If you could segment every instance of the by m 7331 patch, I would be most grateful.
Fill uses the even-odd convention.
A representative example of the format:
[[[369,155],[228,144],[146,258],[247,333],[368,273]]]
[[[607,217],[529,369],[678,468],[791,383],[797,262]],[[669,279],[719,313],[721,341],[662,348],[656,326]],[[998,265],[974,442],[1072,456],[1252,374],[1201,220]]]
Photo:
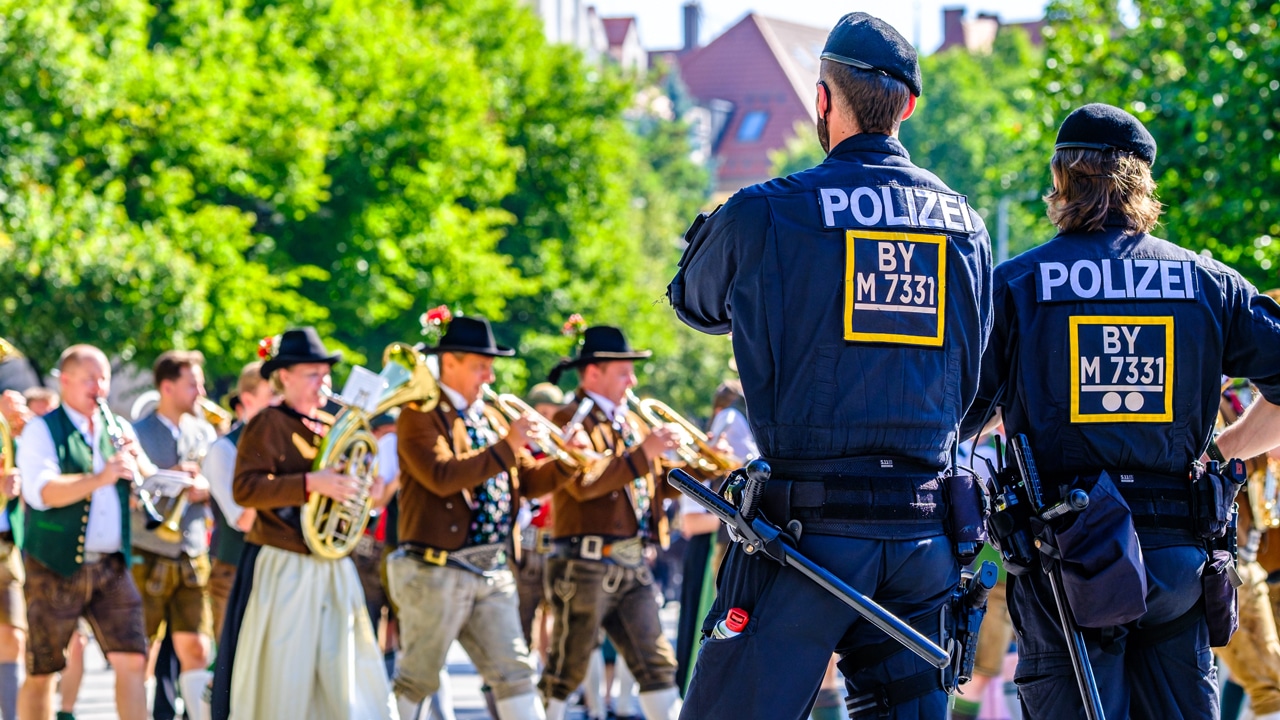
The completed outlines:
[[[844,340],[938,347],[943,344],[945,320],[946,235],[870,231],[851,229],[846,231],[846,260],[844,326]]]
[[[1173,418],[1172,406],[1174,369],[1174,322],[1171,316],[1073,316],[1069,318],[1071,419],[1073,423],[1122,422],[1171,422]]]

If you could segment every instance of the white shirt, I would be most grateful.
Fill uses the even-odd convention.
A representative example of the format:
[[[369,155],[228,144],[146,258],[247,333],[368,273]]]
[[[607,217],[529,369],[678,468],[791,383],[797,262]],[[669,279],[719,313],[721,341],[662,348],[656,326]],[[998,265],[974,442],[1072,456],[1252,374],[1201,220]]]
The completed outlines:
[[[35,510],[46,511],[51,507],[42,499],[42,491],[49,482],[62,474],[52,434],[45,419],[41,417],[30,421],[24,431],[17,455],[17,463],[23,477],[22,495],[27,504]],[[108,484],[94,490],[90,496],[89,517],[86,531],[85,550],[89,552],[112,553],[122,550],[121,527],[121,509],[115,484]],[[92,434],[89,428],[89,418],[63,404],[64,410],[74,426],[89,444],[93,452],[92,472],[100,472],[107,462],[99,449],[104,426],[100,417],[95,420]],[[153,466],[139,447],[139,467],[145,475]],[[126,437],[137,440],[130,424],[120,419],[121,429]]]
[[[235,502],[233,496],[233,483],[237,452],[236,446],[226,437],[221,437],[211,445],[201,467],[201,473],[209,482],[211,494],[229,525],[236,528],[245,509]],[[161,418],[167,426],[173,429],[168,421]]]
[[[385,482],[390,482],[399,474],[398,447],[397,433],[393,431],[378,439],[377,456],[378,477]]]
[[[717,413],[708,432],[708,438],[713,442],[723,433],[734,455],[746,462],[759,456],[759,451],[744,414],[730,406]],[[708,513],[708,510],[688,496],[681,494],[680,505],[681,512],[691,514]]]
[[[607,418],[612,422],[616,422],[625,421],[627,408],[627,404],[625,398],[621,404],[616,403],[593,392],[589,391],[585,391],[589,397],[604,413]]]
[[[468,403],[460,393],[441,382],[440,387],[458,413],[463,416],[466,421],[473,424],[478,423],[483,419],[483,413],[485,405],[483,399],[479,398],[473,403]]]

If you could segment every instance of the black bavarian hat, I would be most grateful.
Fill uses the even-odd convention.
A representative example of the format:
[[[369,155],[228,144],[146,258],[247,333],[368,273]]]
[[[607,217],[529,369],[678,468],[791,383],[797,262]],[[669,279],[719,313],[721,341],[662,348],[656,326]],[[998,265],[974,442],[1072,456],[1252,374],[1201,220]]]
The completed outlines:
[[[906,84],[913,94],[918,97],[922,95],[922,79],[916,51],[908,41],[889,24],[864,12],[847,13],[831,31],[821,54],[821,58],[865,70],[879,71]]]
[[[1120,108],[1102,103],[1094,103],[1076,109],[1062,123],[1056,139],[1055,150],[1067,148],[1082,148],[1098,150],[1117,150],[1133,154],[1150,165],[1154,163],[1157,147],[1154,138],[1137,118]]]
[[[652,355],[651,351],[632,349],[621,330],[611,326],[592,326],[583,331],[583,342],[580,347],[577,357],[564,359],[552,369],[548,376],[550,382],[557,383],[565,370],[599,362],[644,359]]]
[[[449,322],[447,329],[436,346],[423,348],[423,352],[428,354],[446,352],[468,353],[494,357],[508,357],[516,355],[514,349],[497,345],[489,321],[480,316],[457,316]]]
[[[303,328],[286,330],[280,337],[274,356],[264,362],[260,368],[260,376],[268,379],[275,370],[303,363],[325,363],[332,365],[340,361],[342,356],[341,352],[329,353],[314,327],[308,326]]]

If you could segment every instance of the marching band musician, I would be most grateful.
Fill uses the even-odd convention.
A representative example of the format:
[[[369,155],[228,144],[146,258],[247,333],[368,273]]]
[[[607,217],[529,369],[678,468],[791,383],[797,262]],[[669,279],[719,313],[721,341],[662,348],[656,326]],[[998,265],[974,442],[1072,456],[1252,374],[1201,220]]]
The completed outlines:
[[[651,574],[644,560],[646,544],[667,542],[667,522],[662,500],[678,493],[654,472],[653,461],[678,444],[678,434],[665,426],[649,431],[643,421],[626,406],[626,391],[636,384],[633,361],[650,357],[650,351],[632,349],[619,328],[606,326],[585,328],[577,357],[563,361],[548,376],[554,384],[566,369],[578,369],[581,384],[572,401],[558,412],[553,421],[560,426],[572,421],[585,401],[594,405],[582,420],[582,427],[595,451],[612,450],[614,458],[598,479],[587,483],[580,477],[563,485],[553,493],[554,547],[545,570],[555,621],[548,663],[540,684],[548,701],[547,720],[564,720],[567,699],[582,683],[603,627],[639,683],[641,707],[647,720],[674,718],[679,706],[674,649],[663,634]]]
[[[398,550],[387,560],[390,590],[399,610],[403,654],[395,688],[401,718],[416,718],[423,700],[435,692],[450,644],[456,639],[463,645],[493,693],[499,720],[539,720],[545,716],[533,684],[534,663],[521,627],[515,579],[505,556],[509,548],[519,548],[516,514],[521,496],[542,496],[574,475],[574,470],[552,458],[536,462],[526,449],[533,424],[524,416],[507,423],[498,411],[483,404],[483,386],[493,381],[493,359],[514,356],[514,350],[496,345],[488,320],[481,317],[453,317],[436,346],[423,350],[439,357],[439,380],[444,399],[432,412],[401,412],[397,424],[399,462],[402,475]]]
[[[322,391],[331,368],[342,355],[328,352],[313,327],[285,331],[259,370],[283,396],[281,404],[263,410],[246,425],[240,436],[233,489],[236,503],[257,510],[256,522],[248,533],[221,638],[214,683],[213,716],[219,720],[297,717],[312,720],[385,719],[394,717],[390,691],[354,564],[347,558],[329,560],[312,556],[301,529],[301,507],[312,492],[343,503],[359,496],[359,480],[329,469],[310,469],[334,417],[319,411],[324,402]]]
[[[28,508],[24,544],[29,629],[27,660],[28,676],[20,694],[20,717],[41,720],[50,718],[54,675],[65,666],[65,651],[81,616],[87,617],[115,675],[117,713],[122,720],[142,720],[147,714],[144,688],[147,642],[143,619],[143,601],[131,573],[131,544],[129,501],[135,476],[154,473],[154,467],[139,446],[131,427],[123,419],[115,418],[124,435],[120,449],[115,448],[96,403],[110,391],[111,369],[104,352],[90,345],[75,345],[64,351],[58,363],[62,406],[30,422],[18,451],[18,465],[26,482],[21,492]]]
[[[153,376],[159,399],[153,411],[133,424],[141,447],[156,465],[192,475],[192,484],[185,489],[187,503],[178,522],[181,536],[176,543],[162,538],[154,530],[148,530],[141,510],[134,510],[132,522],[133,545],[139,561],[131,569],[143,597],[145,627],[150,641],[158,691],[163,689],[171,713],[173,700],[170,661],[156,659],[165,630],[169,634],[179,666],[178,685],[190,720],[207,720],[203,694],[209,680],[208,670],[212,633],[212,616],[207,596],[210,573],[208,537],[208,483],[198,467],[216,437],[216,430],[202,418],[197,403],[204,394],[203,355],[197,351],[172,350],[161,354],[154,363]]]
[[[25,652],[27,625],[26,603],[23,593],[23,571],[20,544],[13,531],[21,521],[19,492],[21,488],[20,475],[16,468],[0,475],[0,500],[4,503],[0,510],[0,717],[4,720],[16,720],[18,697],[21,680],[18,663],[22,662]],[[11,439],[16,439],[32,416],[23,396],[12,391],[5,391],[0,401],[0,411],[12,434]],[[10,447],[0,447],[0,456],[11,451]],[[5,457],[6,464],[14,464],[14,457]]]
[[[278,398],[269,381],[261,376],[261,361],[253,361],[243,368],[238,379],[236,390],[237,403],[232,403],[238,419],[231,432],[216,441],[211,447],[202,466],[202,472],[208,480],[211,494],[214,500],[215,530],[213,534],[213,556],[209,584],[209,591],[215,638],[220,637],[237,568],[244,546],[244,534],[252,528],[256,515],[255,509],[242,507],[235,502],[233,495],[234,474],[238,443],[245,424],[265,408],[275,403]]]

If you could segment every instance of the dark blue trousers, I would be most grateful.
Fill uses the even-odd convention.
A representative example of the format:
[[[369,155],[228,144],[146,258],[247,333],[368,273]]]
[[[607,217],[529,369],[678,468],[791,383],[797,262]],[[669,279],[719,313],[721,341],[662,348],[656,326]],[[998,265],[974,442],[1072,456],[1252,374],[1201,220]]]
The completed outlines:
[[[743,634],[727,639],[704,640],[681,716],[682,720],[804,720],[813,706],[831,653],[839,653],[849,695],[856,695],[933,668],[905,648],[870,667],[862,667],[860,652],[891,640],[857,613],[795,570],[765,558],[747,556],[736,543],[728,553],[719,583],[717,600],[703,626],[706,633],[734,607],[745,610],[752,616]],[[799,547],[804,554],[937,641],[942,609],[959,580],[959,567],[947,537],[940,535],[918,540],[874,540],[805,534]],[[890,718],[935,720],[946,716],[947,696],[940,689],[894,708]]]
[[[1217,719],[1219,710],[1216,673],[1203,614],[1177,633],[1151,633],[1150,628],[1179,619],[1196,610],[1202,594],[1200,576],[1207,556],[1202,548],[1186,545],[1143,550],[1148,582],[1147,613],[1138,621],[1115,629],[1111,638],[1094,629],[1083,632],[1107,720],[1144,719],[1148,720]],[[1019,577],[1009,576],[1008,606],[1016,631],[1019,660],[1015,676],[1026,720],[1072,720],[1084,717],[1083,705],[1069,660],[1068,652],[1047,578],[1038,569]]]

